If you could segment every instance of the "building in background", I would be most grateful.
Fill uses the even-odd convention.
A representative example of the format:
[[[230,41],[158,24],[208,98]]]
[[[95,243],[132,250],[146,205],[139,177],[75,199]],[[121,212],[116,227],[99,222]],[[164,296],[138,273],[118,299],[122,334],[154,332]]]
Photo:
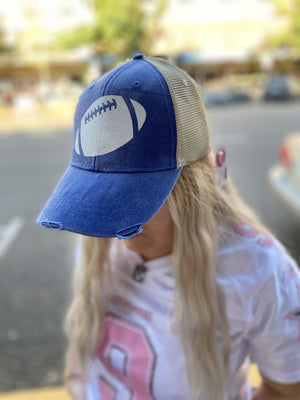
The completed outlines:
[[[283,17],[277,16],[269,0],[167,0],[167,4],[152,42],[152,54],[170,56],[181,66],[197,79],[201,81],[226,74],[254,72],[260,70],[271,70],[278,55],[267,50],[264,45],[271,34],[282,27],[286,22]],[[66,52],[60,51],[54,43],[58,33],[62,34],[82,24],[93,21],[93,13],[88,0],[11,0],[0,2],[0,96],[4,90],[6,100],[11,101],[12,88],[7,87],[7,83],[19,92],[34,92],[38,90],[40,98],[49,99],[49,87],[54,88],[53,82],[59,82],[59,91],[66,81],[78,81],[84,75],[90,80],[100,71],[92,62],[93,56],[91,47],[84,47]],[[141,0],[145,9],[153,7],[158,0]],[[282,58],[289,57],[289,54],[283,53]],[[69,88],[65,86],[65,91],[69,93]]]
[[[21,39],[22,43],[22,52],[30,51],[34,49],[46,49],[51,47],[54,38],[58,31],[67,30],[82,23],[88,23],[92,17],[92,12],[85,0],[53,0],[50,2],[46,0],[9,0],[0,3],[0,23],[6,35],[5,41],[8,46],[18,46]]]
[[[65,52],[59,51],[55,45],[55,39],[58,33],[66,31],[75,27],[82,23],[88,23],[92,18],[92,11],[85,0],[38,0],[10,0],[0,2],[0,98],[2,102],[9,103],[15,100],[23,105],[33,103],[33,99],[45,99],[49,102],[58,97],[58,92],[70,90],[64,85],[68,81],[78,79],[86,69],[86,59],[88,55],[88,50]]]
[[[44,0],[11,0],[0,3],[0,30],[2,33],[2,51],[0,54],[0,79],[3,78],[21,79],[27,76],[46,76],[49,72],[49,64],[52,74],[59,76],[68,67],[71,73],[77,74],[82,68],[82,64],[85,55],[79,52],[66,53],[59,52],[54,46],[56,35],[60,32],[66,31],[82,23],[88,23],[92,17],[91,9],[89,9],[85,0],[51,0],[51,2]]]
[[[285,19],[277,15],[271,3],[266,0],[209,0],[169,0],[169,6],[161,21],[162,35],[155,41],[153,50],[158,54],[172,53],[178,60],[179,64],[186,67],[190,73],[197,73],[199,64],[202,72],[208,77],[225,73],[228,69],[232,72],[241,72],[259,68],[268,70],[272,68],[276,55],[263,47],[270,35],[282,28],[286,23]]]

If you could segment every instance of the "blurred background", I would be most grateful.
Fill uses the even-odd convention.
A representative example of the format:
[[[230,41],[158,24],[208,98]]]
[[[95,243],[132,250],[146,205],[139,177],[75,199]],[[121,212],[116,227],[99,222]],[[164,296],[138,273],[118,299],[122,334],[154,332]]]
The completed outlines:
[[[296,259],[300,261],[300,10],[300,0],[143,0],[11,0],[0,2],[0,293],[0,392],[35,387],[61,385],[65,345],[63,320],[71,294],[76,237],[68,232],[54,232],[36,227],[35,219],[67,166],[71,155],[72,121],[78,96],[88,83],[124,59],[132,57],[136,52],[165,57],[190,73],[202,87],[207,108],[214,150],[226,149],[228,171],[239,192]]]

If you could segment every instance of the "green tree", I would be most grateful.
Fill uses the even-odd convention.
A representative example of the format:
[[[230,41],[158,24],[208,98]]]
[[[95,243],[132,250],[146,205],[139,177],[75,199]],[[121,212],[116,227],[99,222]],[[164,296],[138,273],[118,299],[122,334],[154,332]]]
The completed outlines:
[[[0,53],[11,53],[13,49],[11,45],[10,47],[6,42],[4,24],[3,17],[4,16],[0,15]]]
[[[272,37],[269,44],[273,47],[283,47],[288,48],[295,49],[300,53],[300,0],[269,0],[275,5],[279,13],[285,17],[287,21],[286,27],[280,32],[276,33]]]
[[[75,48],[88,44],[92,45],[96,54],[105,53],[111,53],[118,54],[122,56],[131,56],[134,52],[139,51],[148,52],[152,41],[156,32],[158,19],[162,14],[166,6],[166,0],[153,0],[150,8],[144,7],[146,2],[139,0],[88,0],[94,9],[94,23],[88,26],[82,26],[70,32],[60,35],[59,40],[60,44],[65,48]]]

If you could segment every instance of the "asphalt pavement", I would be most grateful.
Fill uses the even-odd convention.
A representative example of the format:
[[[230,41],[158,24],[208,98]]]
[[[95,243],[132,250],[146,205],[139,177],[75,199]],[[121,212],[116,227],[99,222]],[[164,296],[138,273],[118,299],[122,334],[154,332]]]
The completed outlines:
[[[279,201],[274,195],[268,184],[267,174],[270,167],[278,162],[279,150],[284,137],[293,132],[300,132],[300,101],[293,102],[257,103],[223,107],[209,108],[208,115],[211,127],[211,135],[214,149],[225,147],[227,154],[228,173],[241,196],[256,213],[261,220],[283,243],[300,264],[300,222]]]
[[[0,314],[0,392],[30,388],[57,386],[62,383],[63,356],[66,344],[62,326],[64,317],[71,295],[71,277],[74,264],[74,250],[76,246],[76,236],[67,232],[56,232],[38,227],[34,221],[68,164],[71,154],[72,128],[71,107],[68,112],[43,110],[30,117],[0,110],[0,299],[1,303]],[[291,132],[300,130],[300,103],[289,103],[267,104],[259,103],[211,108],[208,113],[214,150],[225,146],[228,162],[228,171],[240,193],[257,212],[264,222],[284,243],[299,262],[300,258],[300,225],[274,197],[267,184],[267,171],[277,160],[278,150],[284,136]]]

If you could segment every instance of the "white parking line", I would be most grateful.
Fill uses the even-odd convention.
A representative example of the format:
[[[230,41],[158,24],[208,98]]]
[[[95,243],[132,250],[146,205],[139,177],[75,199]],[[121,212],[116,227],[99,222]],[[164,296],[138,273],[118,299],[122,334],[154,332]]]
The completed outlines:
[[[13,242],[16,238],[25,224],[25,220],[21,217],[16,216],[12,219],[5,225],[0,226],[0,259],[4,257],[9,249]]]

